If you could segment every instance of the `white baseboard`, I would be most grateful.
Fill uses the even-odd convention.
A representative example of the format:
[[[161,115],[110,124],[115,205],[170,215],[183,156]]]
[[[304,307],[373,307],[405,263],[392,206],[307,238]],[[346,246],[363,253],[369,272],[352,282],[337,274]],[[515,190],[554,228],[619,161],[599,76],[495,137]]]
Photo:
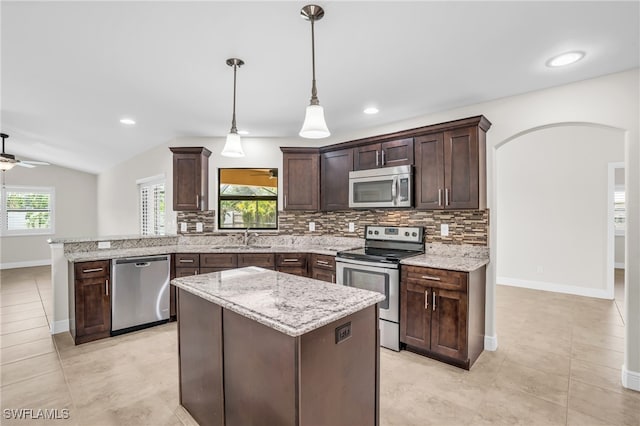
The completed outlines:
[[[588,288],[577,286],[556,283],[526,280],[506,277],[496,277],[496,284],[524,288],[539,290],[576,295],[611,300],[615,298],[613,292],[609,293],[606,289],[600,289]]]
[[[496,335],[492,336],[489,336],[485,335],[484,340],[484,349],[488,351],[496,351],[498,347],[498,342],[497,337]]]
[[[70,330],[69,325],[69,319],[64,319],[66,320],[56,321],[51,324],[51,334],[56,334],[60,333],[67,332]]]
[[[615,262],[614,267],[617,269],[625,269],[625,263],[623,262]]]
[[[622,378],[622,384],[625,388],[633,390],[640,392],[640,372],[636,372],[627,370],[625,365],[623,365],[621,374]]]
[[[14,262],[4,263],[0,263],[0,270],[9,269],[29,267],[40,266],[46,266],[51,265],[51,258],[47,259],[30,261]]]

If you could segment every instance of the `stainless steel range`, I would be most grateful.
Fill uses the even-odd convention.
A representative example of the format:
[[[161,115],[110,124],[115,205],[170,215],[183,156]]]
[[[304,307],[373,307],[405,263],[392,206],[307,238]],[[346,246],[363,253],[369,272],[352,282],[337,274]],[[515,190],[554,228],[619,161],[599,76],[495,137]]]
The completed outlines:
[[[337,284],[345,285],[379,292],[387,297],[380,305],[380,334],[381,346],[397,351],[400,347],[400,329],[399,325],[400,309],[400,282],[399,263],[404,258],[424,253],[424,227],[400,227],[366,226],[365,231],[365,248],[337,252],[336,263]]]

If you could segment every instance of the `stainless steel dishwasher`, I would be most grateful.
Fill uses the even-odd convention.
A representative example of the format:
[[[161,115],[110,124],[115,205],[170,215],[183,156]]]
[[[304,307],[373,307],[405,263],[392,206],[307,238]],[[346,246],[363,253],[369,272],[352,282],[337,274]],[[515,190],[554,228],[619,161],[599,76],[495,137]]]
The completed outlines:
[[[169,319],[169,292],[170,270],[170,255],[116,259],[112,260],[112,299],[111,303],[112,319],[111,334],[119,334],[164,322]]]

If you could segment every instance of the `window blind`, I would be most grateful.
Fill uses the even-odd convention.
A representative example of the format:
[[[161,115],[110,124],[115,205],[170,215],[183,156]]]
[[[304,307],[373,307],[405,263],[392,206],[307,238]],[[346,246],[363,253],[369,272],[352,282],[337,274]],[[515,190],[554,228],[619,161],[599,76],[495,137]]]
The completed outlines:
[[[5,234],[53,233],[53,196],[54,192],[53,188],[43,187],[26,188],[9,186],[3,189],[2,200],[2,233]]]
[[[165,186],[164,182],[152,182],[140,185],[140,213],[141,235],[164,235],[165,231]]]

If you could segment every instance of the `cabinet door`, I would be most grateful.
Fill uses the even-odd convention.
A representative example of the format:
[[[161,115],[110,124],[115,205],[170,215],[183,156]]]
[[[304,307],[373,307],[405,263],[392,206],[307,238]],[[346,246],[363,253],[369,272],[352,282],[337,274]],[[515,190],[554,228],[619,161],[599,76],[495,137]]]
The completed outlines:
[[[414,165],[414,142],[413,138],[408,138],[406,139],[388,141],[381,144],[381,157],[380,162],[382,167],[391,167],[403,165]]]
[[[456,291],[437,289],[432,290],[435,295],[432,299],[431,351],[446,356],[466,362],[467,357],[467,294]]]
[[[447,209],[479,208],[479,164],[478,131],[477,127],[471,127],[444,132],[444,179],[446,191],[445,198]]]
[[[196,275],[200,272],[198,267],[177,267],[176,266],[175,271],[176,278],[180,278],[190,276]]]
[[[344,210],[349,208],[349,172],[353,170],[353,149],[340,150],[323,153],[321,157],[321,210],[325,211],[338,210]]]
[[[422,136],[415,139],[415,163],[416,167],[415,184],[415,207],[418,209],[444,209],[444,191],[445,187],[444,182],[443,133],[437,133],[428,135]]]
[[[200,255],[200,267],[202,273],[202,268],[224,268],[228,269],[237,267],[237,255],[234,253],[204,253]]]
[[[430,288],[416,283],[408,282],[401,282],[401,306],[400,329],[400,338],[401,342],[412,346],[426,350],[430,349],[431,309],[431,292]]]
[[[101,277],[91,278],[75,281],[75,298],[76,336],[84,336],[96,333],[105,332],[109,332],[111,327],[110,296],[109,277]]]
[[[355,152],[354,160],[354,170],[360,170],[371,169],[381,167],[381,146],[378,142],[374,144],[371,144],[354,148]]]
[[[255,266],[262,267],[268,269],[275,269],[275,255],[272,253],[239,253],[237,256],[237,267]]]
[[[335,272],[330,270],[315,268],[315,266],[312,270],[311,277],[312,278],[323,281],[334,283],[336,282],[335,277]]]
[[[305,153],[301,154],[295,153],[283,153],[283,170],[284,210],[309,210],[314,211],[319,209],[319,153]]]
[[[170,148],[173,153],[173,207],[174,211],[185,211],[208,210],[208,158],[212,152],[202,147],[183,147],[178,148]]]

